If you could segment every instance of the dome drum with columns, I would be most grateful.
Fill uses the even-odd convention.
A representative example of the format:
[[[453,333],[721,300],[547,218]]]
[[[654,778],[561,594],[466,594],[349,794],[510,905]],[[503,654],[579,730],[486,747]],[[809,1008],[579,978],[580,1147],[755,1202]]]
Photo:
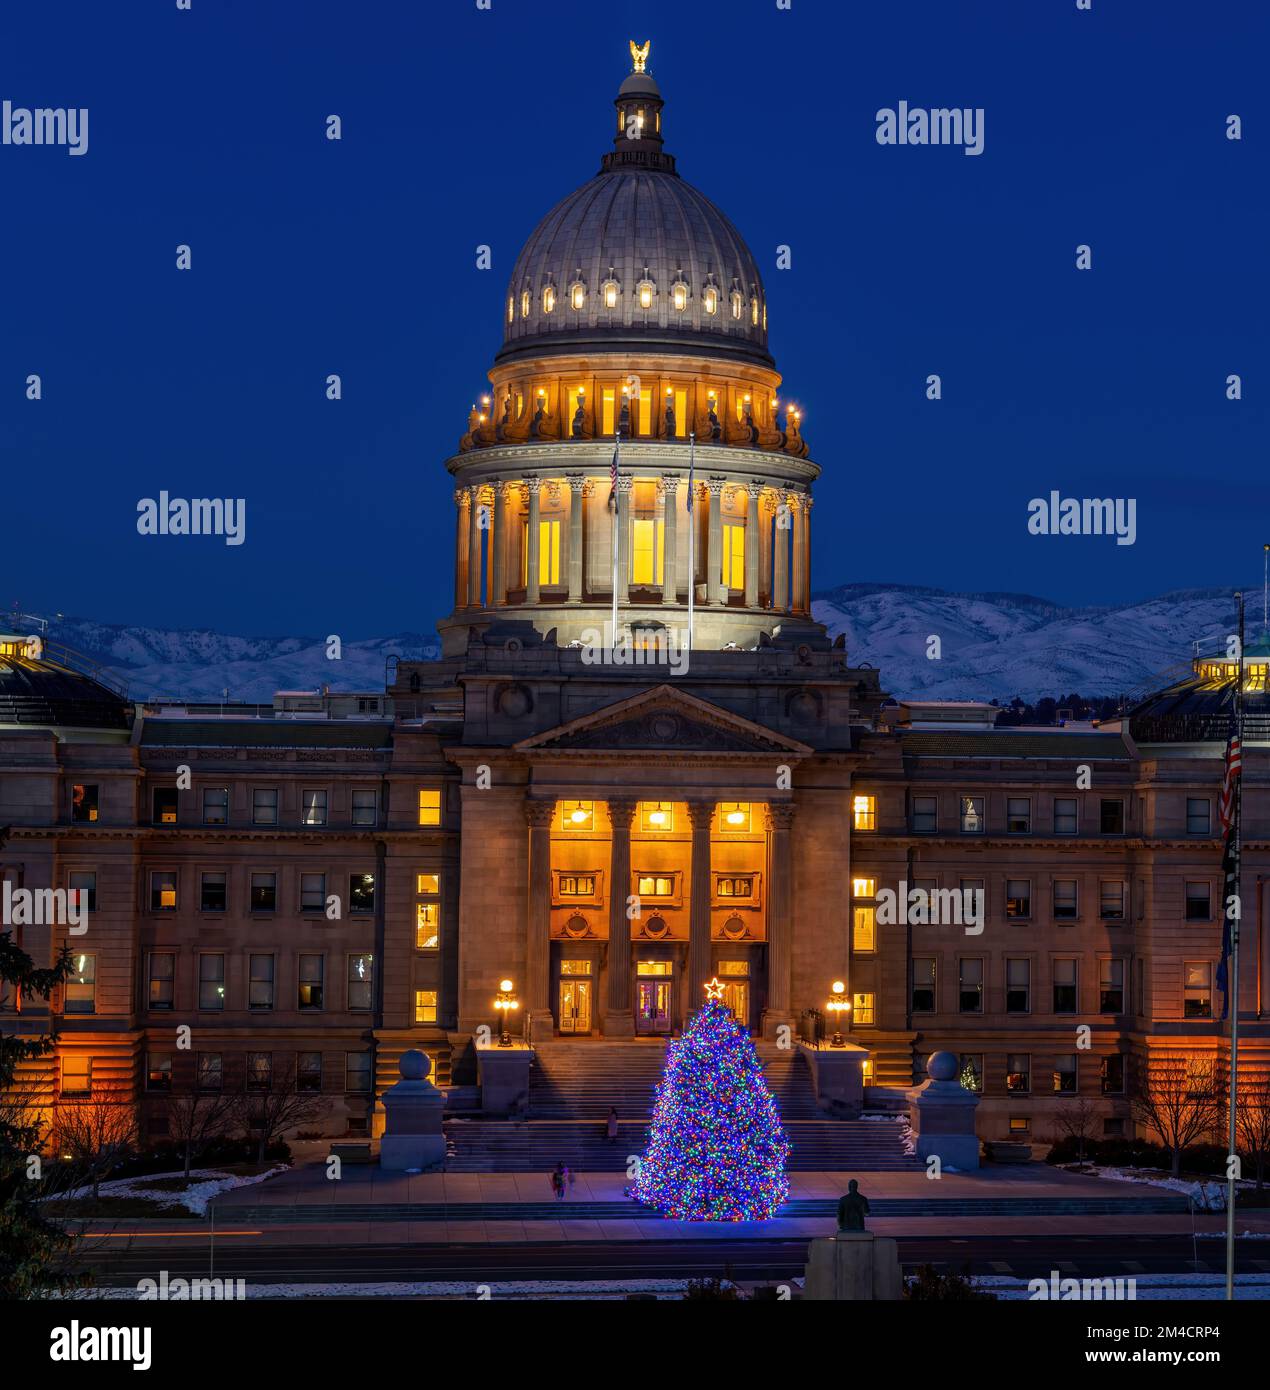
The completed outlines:
[[[462,652],[472,637],[510,619],[526,621],[564,646],[611,621],[615,582],[620,628],[684,627],[692,592],[694,646],[752,648],[778,634],[806,641],[810,624],[810,490],[820,471],[809,459],[798,409],[779,400],[780,378],[767,348],[767,302],[757,264],[730,221],[682,178],[662,146],[662,95],[644,65],[648,50],[631,45],[635,66],[615,99],[617,132],[599,174],[549,211],[521,250],[507,288],[503,347],[490,374],[491,390],[472,411],[457,454],[447,465],[456,482],[455,612],[439,626],[448,655]],[[611,479],[615,439],[621,437],[617,489]]]

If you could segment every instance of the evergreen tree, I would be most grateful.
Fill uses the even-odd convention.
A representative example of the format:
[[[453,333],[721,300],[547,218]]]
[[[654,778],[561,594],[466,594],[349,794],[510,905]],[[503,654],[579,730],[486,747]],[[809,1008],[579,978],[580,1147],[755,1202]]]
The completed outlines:
[[[785,1166],[790,1147],[754,1046],[722,1000],[713,993],[688,1024],[681,1038],[670,1043],[665,1071],[656,1094],[647,1150],[631,1195],[669,1217],[692,1220],[763,1220],[773,1215],[789,1195]]]
[[[63,1261],[74,1243],[64,1230],[43,1216],[37,1198],[48,1193],[47,1183],[33,1177],[43,1127],[31,1098],[14,1089],[18,1065],[52,1053],[56,1040],[52,1034],[14,1036],[0,1032],[0,1299],[25,1298],[71,1282]],[[0,989],[6,987],[20,1000],[34,996],[47,1000],[53,989],[74,972],[70,952],[64,948],[55,966],[42,970],[13,942],[11,932],[0,932]],[[8,830],[0,830],[0,848],[4,845]]]

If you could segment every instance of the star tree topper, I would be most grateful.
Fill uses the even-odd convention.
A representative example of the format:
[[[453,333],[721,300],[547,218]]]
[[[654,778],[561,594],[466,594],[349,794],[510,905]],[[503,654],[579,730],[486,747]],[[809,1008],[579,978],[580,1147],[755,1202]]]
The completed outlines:
[[[708,1000],[722,1000],[724,995],[725,987],[716,976],[709,982],[705,985],[706,995]]]

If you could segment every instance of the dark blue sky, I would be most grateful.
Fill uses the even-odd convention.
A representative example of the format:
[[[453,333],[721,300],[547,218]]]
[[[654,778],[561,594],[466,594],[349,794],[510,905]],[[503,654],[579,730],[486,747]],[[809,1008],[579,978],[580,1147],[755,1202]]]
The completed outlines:
[[[1067,602],[1111,602],[1260,576],[1260,544],[1269,538],[1267,282],[1270,5],[1257,0],[1096,0],[1086,14],[1071,0],[795,0],[787,13],[768,0],[502,0],[483,13],[472,0],[196,0],[185,14],[170,0],[65,0],[0,9],[0,100],[90,108],[89,153],[0,145],[0,451],[4,478],[0,601],[105,620],[271,633],[423,630],[451,604],[452,488],[443,467],[499,343],[505,283],[520,244],[552,203],[593,174],[611,138],[613,94],[629,66],[626,39],[652,37],[651,65],[666,98],[665,134],[682,173],[724,208],[753,247],[768,284],[772,346],[823,472],[815,514],[815,586],[870,580],[1033,592]],[[138,537],[136,502],[159,493],[247,497],[247,544]],[[1067,495],[1136,497],[1138,542],[1028,536],[1026,501],[1054,487]],[[899,102],[986,109],[986,152],[878,146],[874,112]],[[342,374],[344,400],[324,399],[326,373]],[[475,270],[476,244],[493,246],[493,272]],[[1229,372],[1243,375],[1244,401],[1224,399]],[[1079,242],[1093,246],[1093,272],[1073,268]],[[943,401],[924,399],[929,372],[943,376]],[[777,244],[793,246],[793,270],[774,269]],[[343,142],[323,138],[331,112],[343,117]],[[177,244],[192,245],[193,270],[174,269]],[[43,400],[24,399],[28,373],[42,375]],[[1230,112],[1243,117],[1243,142],[1224,138]]]

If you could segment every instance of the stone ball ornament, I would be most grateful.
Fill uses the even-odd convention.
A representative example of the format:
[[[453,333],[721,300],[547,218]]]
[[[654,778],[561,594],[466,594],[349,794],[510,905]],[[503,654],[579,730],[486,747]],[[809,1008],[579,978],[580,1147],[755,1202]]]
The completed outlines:
[[[409,1081],[418,1081],[427,1079],[431,1071],[432,1065],[431,1060],[426,1053],[418,1049],[409,1049],[403,1053],[399,1063],[399,1069],[402,1079]]]
[[[941,1051],[930,1054],[927,1064],[927,1074],[933,1081],[952,1081],[957,1078],[959,1070],[959,1060],[957,1054],[949,1051]]]

